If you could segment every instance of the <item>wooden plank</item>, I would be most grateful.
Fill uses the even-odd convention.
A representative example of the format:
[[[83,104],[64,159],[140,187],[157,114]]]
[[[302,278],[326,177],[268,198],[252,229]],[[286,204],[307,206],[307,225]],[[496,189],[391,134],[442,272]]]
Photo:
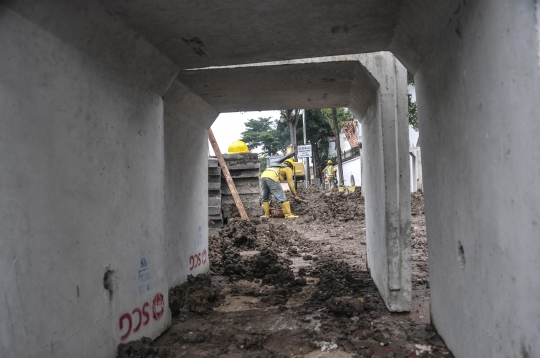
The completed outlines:
[[[241,217],[241,219],[249,221],[249,218],[244,207],[233,180],[231,176],[226,163],[222,155],[216,140],[211,129],[209,129],[208,132],[209,140],[216,156],[222,169],[222,172],[227,182],[230,191],[234,199],[235,204],[237,207]]]

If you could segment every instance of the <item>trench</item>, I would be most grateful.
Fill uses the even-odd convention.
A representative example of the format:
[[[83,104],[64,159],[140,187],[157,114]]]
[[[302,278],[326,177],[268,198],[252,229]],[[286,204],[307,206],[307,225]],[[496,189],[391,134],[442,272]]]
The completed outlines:
[[[210,272],[189,278],[185,284],[169,289],[169,303],[173,316],[172,326],[154,341],[146,338],[118,346],[119,358],[174,357],[453,357],[430,323],[430,297],[423,195],[419,192],[412,193],[411,202],[412,223],[411,227],[412,267],[412,310],[407,313],[390,313],[369,274],[366,262],[366,249],[364,199],[359,190],[348,194],[323,191],[312,185],[309,189],[301,188],[298,193],[306,202],[297,203],[291,200],[293,212],[301,217],[295,220],[272,218],[260,224],[235,220],[221,229],[218,235],[209,237]]]

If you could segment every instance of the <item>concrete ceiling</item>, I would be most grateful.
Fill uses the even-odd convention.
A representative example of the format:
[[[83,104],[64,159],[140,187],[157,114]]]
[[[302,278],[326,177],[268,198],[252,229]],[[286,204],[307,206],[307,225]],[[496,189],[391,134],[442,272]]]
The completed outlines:
[[[413,72],[441,28],[448,22],[448,18],[460,2],[455,0],[284,0],[263,1],[259,0],[207,0],[203,1],[169,0],[99,0],[109,13],[114,15],[141,34],[145,39],[166,55],[182,69],[252,63],[271,61],[392,50]],[[397,43],[391,43],[397,38]]]
[[[288,108],[318,108],[345,107],[349,106],[353,82],[369,90],[376,86],[376,82],[359,61],[335,61],[330,62],[300,63],[290,64],[192,70],[182,71],[178,77],[179,81],[188,87],[219,112],[229,112],[259,110],[268,110]]]

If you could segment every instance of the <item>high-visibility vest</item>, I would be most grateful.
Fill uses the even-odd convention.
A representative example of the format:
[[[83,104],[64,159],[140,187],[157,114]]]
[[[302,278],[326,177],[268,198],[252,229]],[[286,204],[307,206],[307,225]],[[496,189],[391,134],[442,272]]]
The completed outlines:
[[[334,168],[332,165],[328,165],[324,170],[324,171],[329,178],[333,178],[335,173]]]

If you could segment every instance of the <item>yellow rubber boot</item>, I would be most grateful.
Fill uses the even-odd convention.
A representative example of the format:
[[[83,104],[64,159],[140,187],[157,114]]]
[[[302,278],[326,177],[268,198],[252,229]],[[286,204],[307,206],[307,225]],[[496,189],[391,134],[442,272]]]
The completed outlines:
[[[299,217],[297,216],[292,214],[291,211],[290,202],[288,201],[286,201],[281,203],[281,207],[284,214],[285,218],[294,219]]]
[[[264,213],[267,218],[270,218],[270,203],[268,202],[263,202],[263,207]]]

